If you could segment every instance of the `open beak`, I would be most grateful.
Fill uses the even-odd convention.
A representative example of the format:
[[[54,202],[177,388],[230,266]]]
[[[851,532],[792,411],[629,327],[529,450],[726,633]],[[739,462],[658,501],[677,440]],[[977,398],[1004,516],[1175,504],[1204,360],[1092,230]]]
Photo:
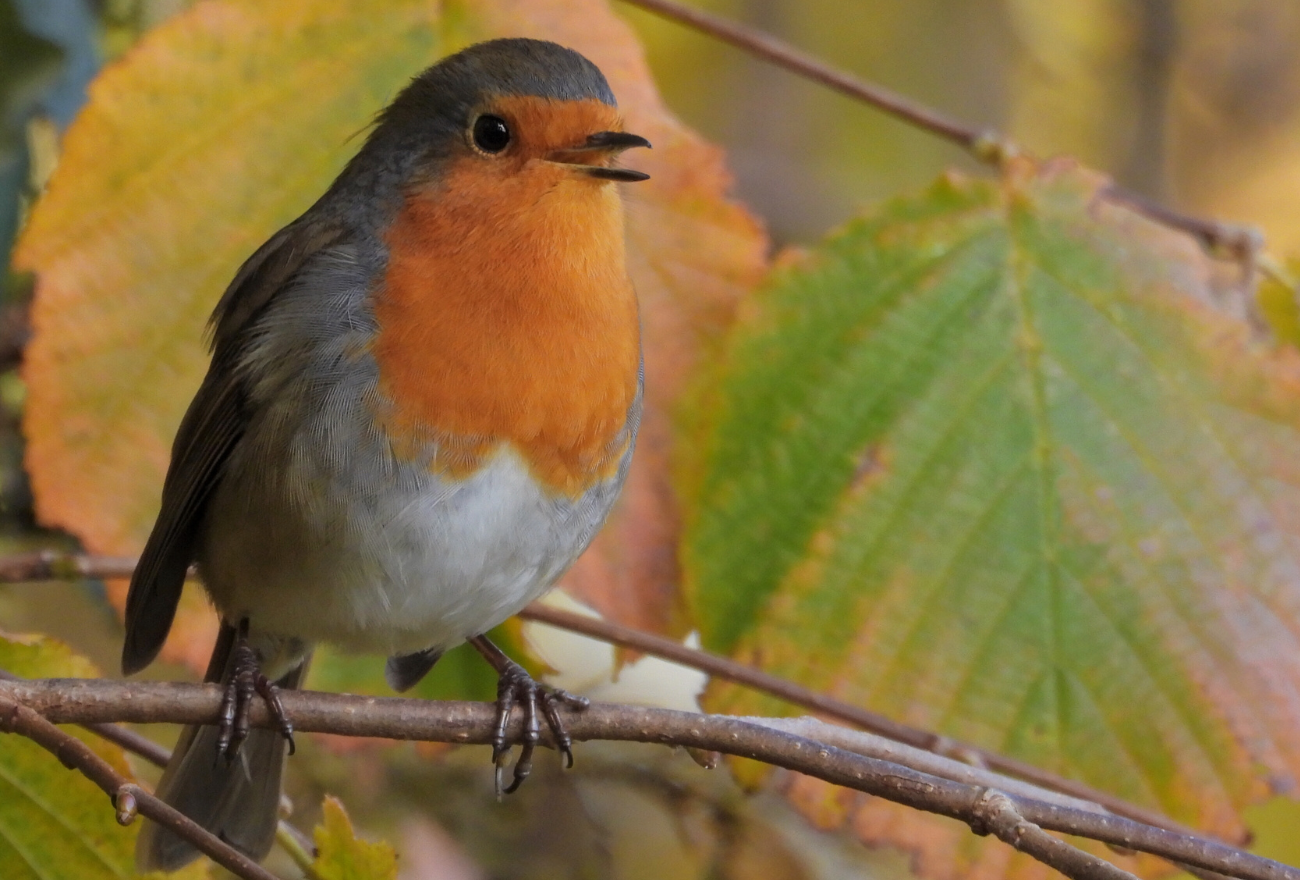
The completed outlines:
[[[593,178],[622,182],[636,182],[648,179],[649,175],[642,172],[593,163],[605,158],[614,156],[628,149],[640,147],[651,148],[650,142],[641,136],[620,131],[603,131],[590,135],[583,145],[553,152],[547,156],[548,160],[564,164]]]

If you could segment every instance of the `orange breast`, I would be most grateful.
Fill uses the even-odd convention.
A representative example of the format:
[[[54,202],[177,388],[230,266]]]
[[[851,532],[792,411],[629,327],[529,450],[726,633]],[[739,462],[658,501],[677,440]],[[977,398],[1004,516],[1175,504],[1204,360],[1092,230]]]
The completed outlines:
[[[464,477],[505,444],[521,455],[537,480],[555,492],[573,496],[614,473],[629,442],[625,420],[637,390],[640,344],[636,297],[626,274],[621,203],[613,187],[534,158],[522,167],[493,166],[472,157],[451,168],[441,180],[410,196],[387,236],[390,263],[373,305],[380,329],[373,344],[385,405],[380,415],[401,454],[420,455],[436,444],[435,470]]]

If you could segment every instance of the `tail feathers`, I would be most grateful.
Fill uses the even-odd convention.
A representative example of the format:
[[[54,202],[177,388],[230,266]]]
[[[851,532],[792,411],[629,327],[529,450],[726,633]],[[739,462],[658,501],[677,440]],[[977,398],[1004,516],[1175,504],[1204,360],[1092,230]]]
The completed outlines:
[[[277,827],[282,775],[287,745],[279,730],[253,729],[232,761],[217,756],[218,727],[210,726],[187,726],[158,785],[157,796],[207,830],[255,860],[264,859],[273,844]],[[146,821],[136,844],[136,867],[141,872],[178,870],[200,855],[192,845],[151,821]],[[276,682],[280,688],[298,688],[307,667],[307,661]]]

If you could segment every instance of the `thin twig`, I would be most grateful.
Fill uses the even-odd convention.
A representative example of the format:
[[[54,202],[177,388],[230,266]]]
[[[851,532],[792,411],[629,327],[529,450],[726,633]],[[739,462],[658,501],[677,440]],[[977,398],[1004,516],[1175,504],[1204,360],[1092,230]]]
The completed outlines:
[[[1017,144],[991,128],[970,125],[826,63],[762,31],[672,0],[623,0],[630,5],[702,32],[809,80],[825,86],[965,148],[978,160],[998,167],[1023,151]],[[1151,219],[1195,236],[1212,255],[1241,263],[1253,278],[1254,260],[1264,246],[1263,234],[1251,227],[1224,223],[1179,212],[1119,186],[1110,186],[1102,194],[1106,199],[1129,207]]]
[[[754,716],[734,716],[744,721],[817,741],[861,755],[900,764],[914,770],[947,779],[1098,813],[1109,812],[1093,801],[1076,798],[968,763],[904,744],[877,734],[827,723],[815,717],[781,718]]]
[[[163,746],[133,731],[115,724],[84,724],[85,729],[116,745],[125,751],[137,755],[157,767],[165,767],[170,757],[170,751]]]
[[[747,26],[671,0],[624,0],[629,4],[693,28],[806,78],[824,85],[964,147],[987,161],[998,162],[1015,148],[991,132],[961,122],[882,87],[865,81],[845,71],[836,69],[776,38]]]
[[[1021,761],[895,721],[887,717],[844,702],[741,663],[665,638],[648,634],[615,623],[534,603],[520,612],[519,616],[646,653],[708,673],[712,676],[763,692],[821,715],[930,753],[982,767],[1029,782],[1043,789],[1100,805],[1110,812],[1150,825],[1188,833],[1192,830],[1163,815]]]
[[[316,858],[316,848],[314,842],[294,826],[282,819],[277,825],[276,841],[307,878],[317,878],[314,868],[314,862]]]
[[[743,720],[778,729],[863,755],[901,764],[912,769],[953,780],[987,787],[991,789],[1103,814],[1109,812],[1093,801],[1076,798],[929,751],[912,747],[875,734],[830,724],[813,717],[791,718],[776,718],[743,716]],[[1208,880],[1222,880],[1224,875],[1180,863],[1179,868]],[[1173,824],[1145,823],[1168,828],[1190,834],[1197,832]]]
[[[1197,239],[1209,253],[1244,264],[1252,264],[1257,261],[1265,243],[1263,233],[1257,228],[1183,214],[1133,191],[1112,184],[1101,191],[1101,195],[1109,201],[1127,206],[1150,219],[1169,227],[1185,232]]]
[[[665,659],[778,698],[827,718],[848,724],[910,746],[1030,782],[1040,788],[1097,804],[1113,813],[1146,824],[1186,833],[1193,830],[1159,813],[1023,762],[921,729],[902,724],[877,713],[844,702],[744,664],[662,637],[648,634],[598,618],[581,615],[534,603],[522,611],[519,616]],[[42,550],[0,558],[0,583],[83,578],[127,578],[134,568],[134,559]]]
[[[637,741],[697,748],[750,758],[984,828],[974,807],[987,788],[944,779],[734,718],[658,709],[596,703],[583,712],[565,712],[567,730],[575,740]],[[486,744],[492,739],[495,709],[491,704],[374,697],[293,691],[282,694],[283,705],[298,730],[394,739]],[[218,716],[222,690],[216,685],[66,679],[24,682],[0,682],[0,696],[28,706],[56,723],[119,722],[214,723]],[[1008,794],[1022,818],[1045,829],[1080,836],[1248,880],[1300,880],[1300,870],[1207,839],[1149,826],[1118,816],[1096,813]],[[263,702],[251,705],[251,723],[262,728],[273,724]],[[516,717],[509,728],[512,741],[520,740],[523,721]]]
[[[1096,856],[1084,852],[1047,833],[1040,827],[1025,819],[1012,800],[1005,793],[988,788],[976,802],[973,809],[979,824],[972,826],[976,833],[991,833],[1006,843],[1070,877],[1085,877],[1091,880],[1136,880],[1133,875]]]
[[[85,729],[131,753],[138,755],[156,766],[165,767],[170,757],[170,751],[164,747],[133,731],[115,724],[104,723],[80,725]],[[0,668],[0,681],[25,681],[23,677],[14,674],[6,669]]]
[[[79,726],[158,767],[165,768],[170,760],[172,752],[165,747],[130,729],[114,723],[87,723]],[[311,838],[285,819],[280,819],[277,830],[277,840],[296,862],[305,857],[309,863],[314,856],[315,846]],[[27,680],[0,667],[0,681],[24,681]],[[283,802],[288,803],[287,798],[282,797]]]
[[[141,814],[165,827],[238,876],[247,880],[279,880],[274,875],[141,787],[123,777],[84,743],[59,729],[41,714],[0,694],[0,731],[23,736],[50,752],[66,767],[77,770],[108,794],[116,810],[119,824],[130,825]],[[17,681],[0,687],[22,686]]]
[[[73,553],[49,549],[45,549],[0,557],[0,582],[13,583],[86,579],[114,579],[129,578],[134,570],[136,558]]]

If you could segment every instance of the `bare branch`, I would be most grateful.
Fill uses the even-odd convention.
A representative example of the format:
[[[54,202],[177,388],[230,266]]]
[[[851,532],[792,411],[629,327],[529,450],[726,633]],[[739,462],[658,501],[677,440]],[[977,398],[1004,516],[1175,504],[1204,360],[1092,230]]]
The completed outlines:
[[[916,748],[873,733],[837,726],[809,716],[798,718],[776,718],[749,716],[736,716],[739,720],[814,740],[860,755],[899,764],[914,770],[952,780],[1086,811],[1104,814],[1106,810],[1096,802],[1072,797],[927,750]]]
[[[247,880],[279,880],[275,876],[142,788],[123,777],[84,743],[59,729],[39,714],[26,706],[8,699],[0,691],[0,731],[23,736],[50,752],[65,766],[77,770],[108,794],[116,810],[119,824],[130,825],[139,813],[165,827],[238,876]],[[0,687],[22,686],[21,682],[11,682]]]
[[[832,66],[762,31],[672,0],[624,0],[624,2],[711,36],[802,77],[821,84],[965,148],[977,160],[997,166],[1023,151],[1018,145],[994,129],[970,125]],[[1212,255],[1241,263],[1251,278],[1257,256],[1264,246],[1263,235],[1254,228],[1225,223],[1181,213],[1118,186],[1110,186],[1102,194],[1108,200],[1125,205],[1158,222],[1195,236]]]
[[[629,4],[690,27],[813,81],[817,82],[966,148],[985,161],[1000,162],[1003,157],[1015,151],[1015,147],[992,132],[965,124],[880,86],[865,81],[849,73],[831,67],[818,59],[758,30],[671,0],[624,0]]]
[[[992,833],[1004,842],[1071,877],[1092,880],[1136,880],[1135,876],[1122,870],[1100,858],[1084,852],[1047,833],[1040,827],[1026,820],[1017,809],[1015,803],[1005,793],[988,788],[976,802],[973,809],[978,824],[971,824],[976,833]]]
[[[739,719],[641,707],[595,704],[586,711],[566,714],[566,726],[575,740],[637,741],[689,747],[751,758],[916,808],[961,820],[982,831],[987,827],[975,808],[987,788],[948,780]],[[356,696],[295,691],[282,694],[284,705],[299,730],[381,738],[484,744],[491,740],[495,708],[488,704]],[[219,686],[97,680],[64,679],[26,682],[0,682],[0,697],[29,706],[56,723],[136,722],[211,723],[217,719],[221,695]],[[1007,795],[1022,818],[1043,828],[1089,838],[1248,880],[1300,880],[1300,871],[1210,840],[1144,825],[1122,817],[1095,813],[1015,795]],[[263,727],[271,722],[261,701],[252,704],[251,723]],[[510,736],[519,739],[522,720],[515,719]]]
[[[841,748],[862,755],[901,764],[912,769],[941,777],[1086,811],[1104,814],[1109,812],[1096,802],[1073,797],[932,752],[916,748],[870,733],[828,724],[814,717],[790,718],[772,718],[746,716],[742,719],[762,726],[771,727]],[[1180,863],[1178,867],[1209,880],[1220,880],[1224,875]],[[1180,827],[1172,828],[1194,836],[1194,831]],[[1158,823],[1143,823],[1164,827],[1169,827]]]
[[[0,557],[0,582],[15,583],[60,580],[130,578],[137,561],[133,558],[72,553],[47,549]]]
[[[1250,266],[1256,262],[1265,244],[1263,233],[1257,228],[1183,214],[1132,191],[1113,185],[1104,190],[1102,195],[1110,201],[1124,205],[1154,221],[1193,235],[1209,253]]]
[[[171,750],[130,729],[115,723],[87,723],[81,727],[160,768],[165,768],[171,757]],[[277,830],[277,840],[296,862],[302,865],[305,858],[307,865],[314,858],[315,846],[311,838],[287,820],[280,819]],[[0,681],[24,681],[27,680],[0,667]],[[282,795],[281,814],[286,816],[292,812],[292,805],[287,796]]]
[[[1029,782],[1040,788],[1099,805],[1110,812],[1149,825],[1190,834],[1194,831],[1162,815],[1091,787],[1023,762],[944,736],[896,722],[890,718],[816,692],[750,666],[662,637],[649,634],[598,618],[581,615],[534,603],[519,613],[520,617],[588,636],[671,661],[771,695],[829,719],[839,721],[919,749]],[[44,550],[0,558],[0,583],[64,579],[129,577],[136,561],[132,559]]]
[[[597,618],[589,617],[535,603],[520,612],[519,617],[583,634],[700,670],[712,676],[766,693],[792,704],[914,748],[1027,781],[1040,788],[1097,804],[1110,812],[1150,825],[1191,834],[1191,830],[1156,812],[1023,762],[953,739],[897,722],[887,717],[825,695],[744,664],[658,636],[652,635]]]
[[[170,758],[170,751],[164,747],[133,731],[117,724],[82,724],[85,729],[131,753],[138,755],[156,766],[164,767]],[[4,669],[0,669],[0,681],[21,681],[26,680]],[[4,560],[0,560],[0,566],[4,565]]]
[[[121,748],[125,751],[134,754],[159,767],[165,767],[170,757],[170,750],[131,730],[118,725],[105,723],[106,724],[90,724],[83,726],[89,731]]]

